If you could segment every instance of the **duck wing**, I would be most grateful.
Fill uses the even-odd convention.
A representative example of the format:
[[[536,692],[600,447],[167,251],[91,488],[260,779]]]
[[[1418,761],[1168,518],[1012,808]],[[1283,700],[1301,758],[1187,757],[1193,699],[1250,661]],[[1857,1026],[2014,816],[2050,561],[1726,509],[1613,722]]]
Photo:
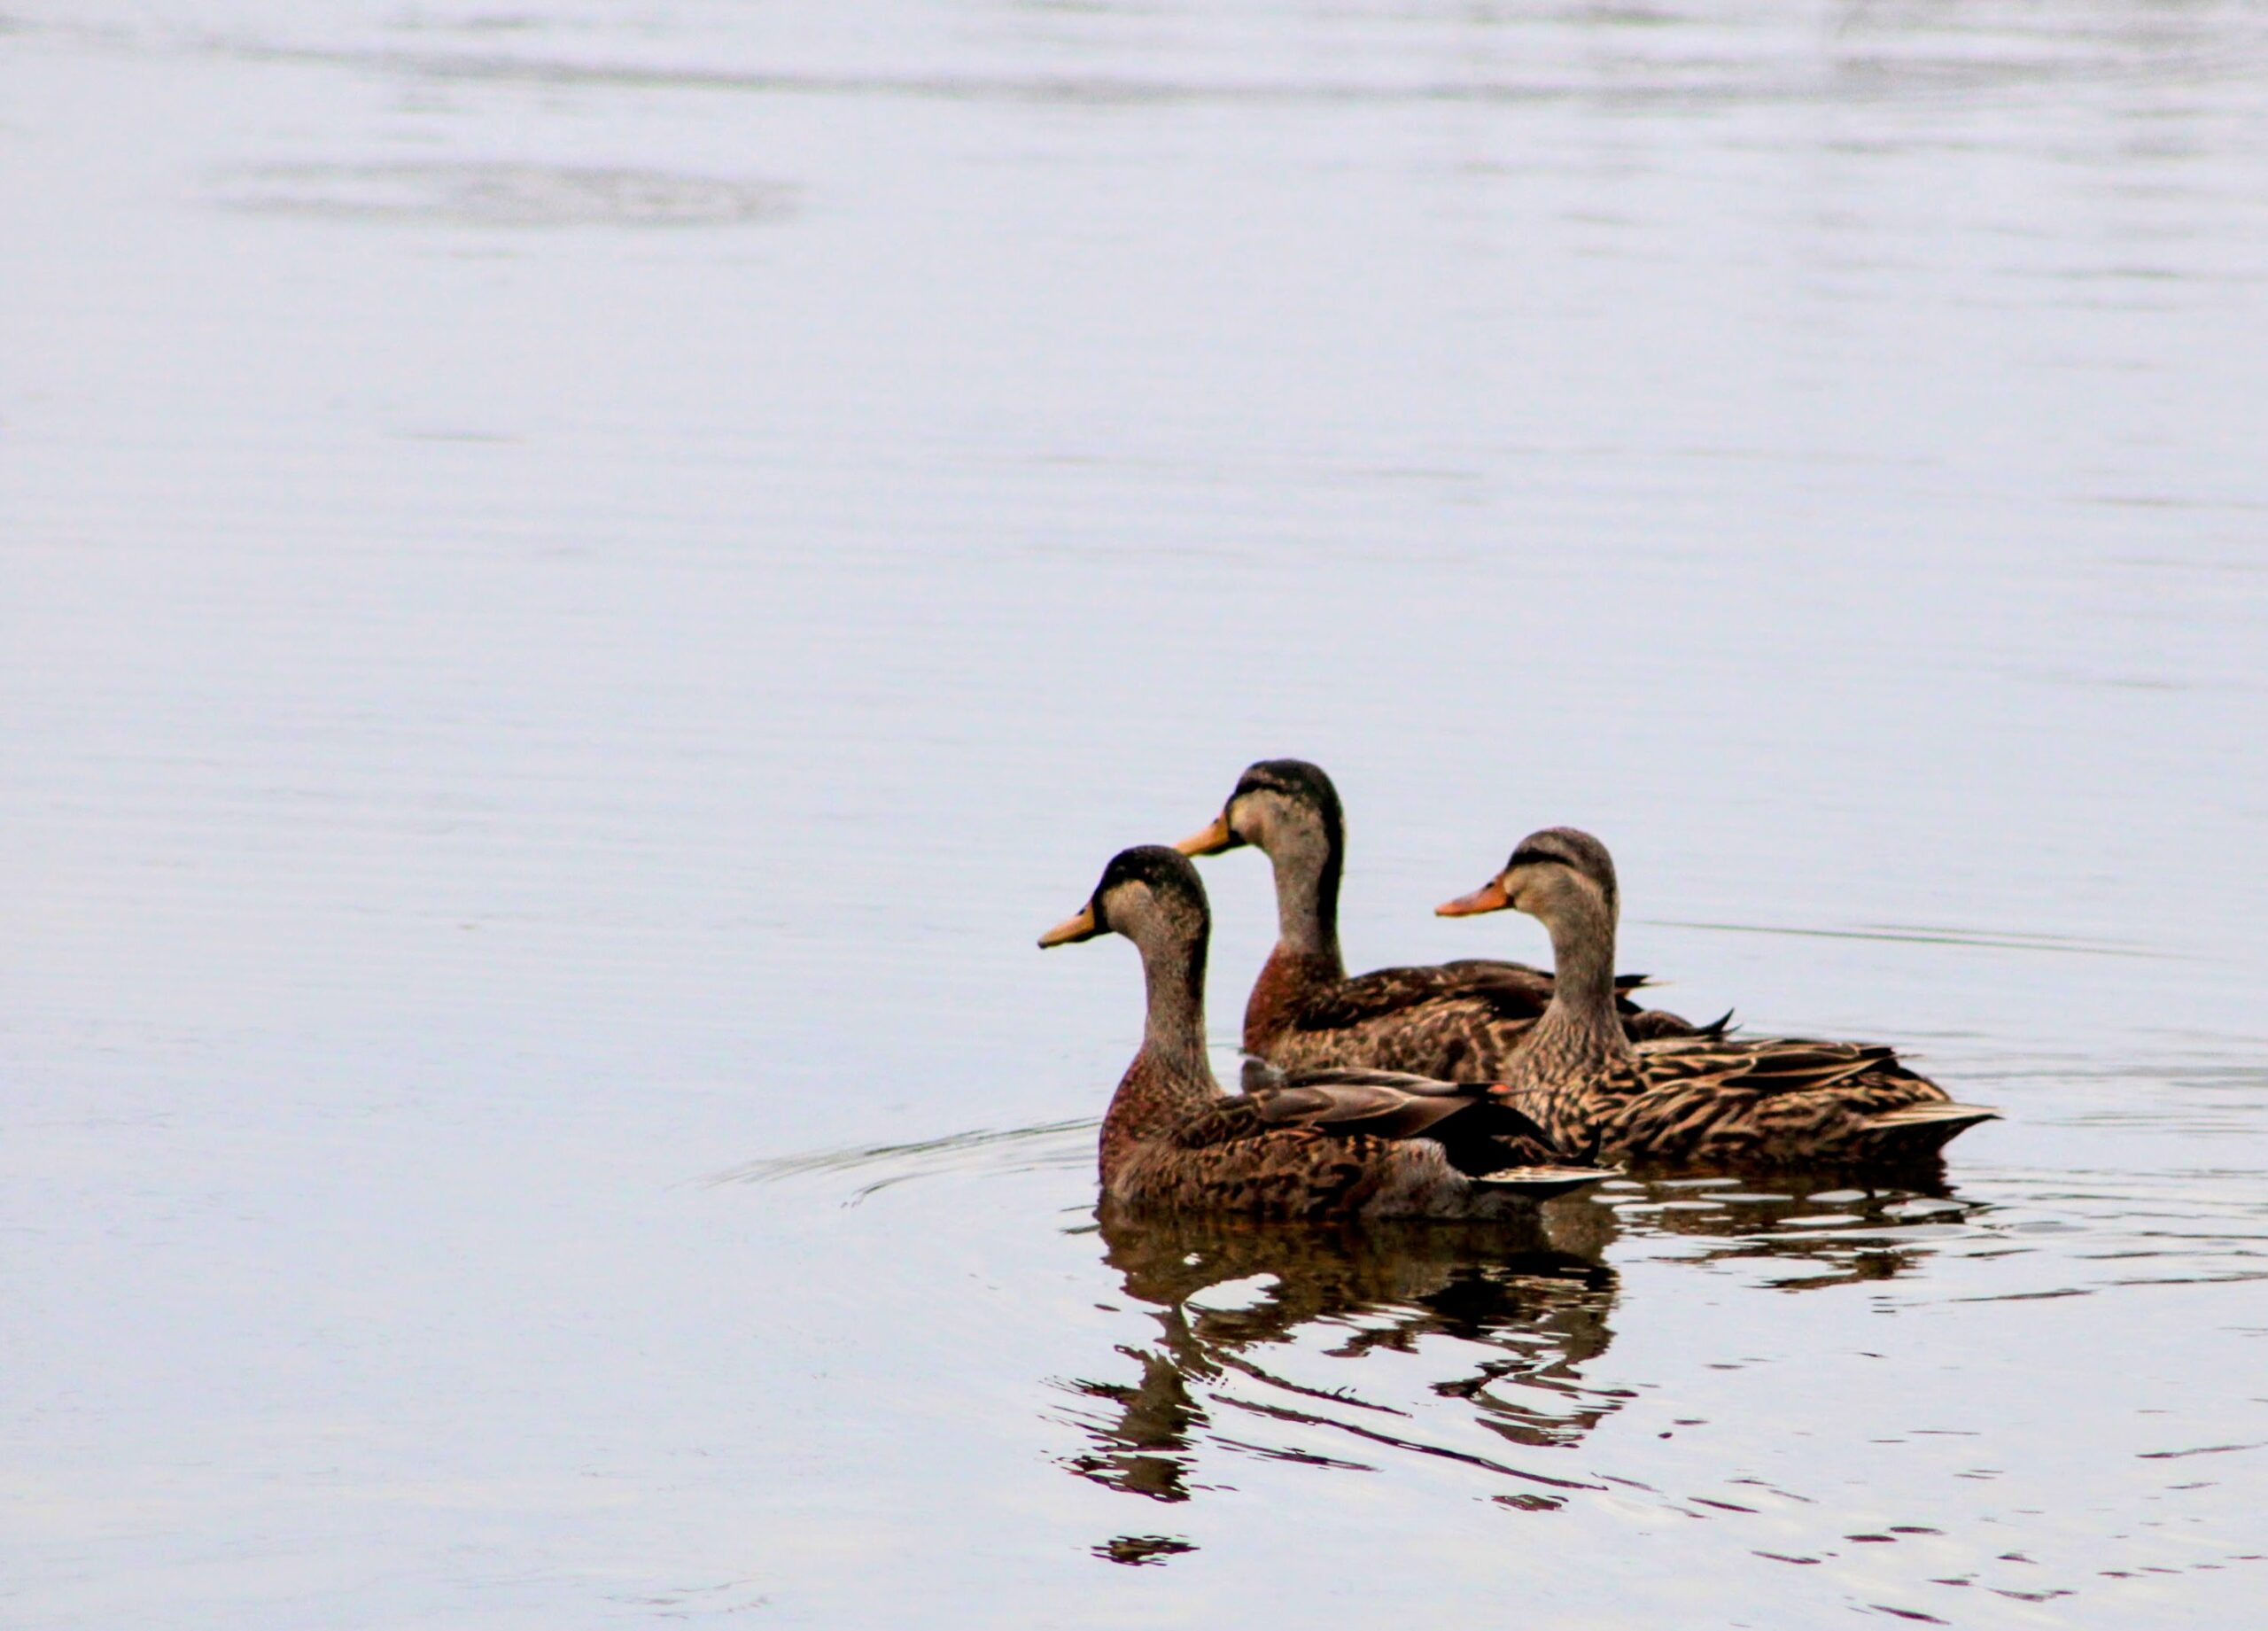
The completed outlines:
[[[1985,1107],[1952,1103],[1939,1086],[1907,1067],[1887,1045],[1803,1038],[1697,1038],[1641,1045],[1634,1060],[1640,1089],[1617,1109],[1606,1143],[1641,1157],[1677,1161],[1750,1160],[1892,1161],[1929,1157],[1959,1132],[1998,1115]]]
[[[1606,1173],[1572,1159],[1526,1109],[1505,1099],[1497,1083],[1449,1083],[1391,1070],[1324,1068],[1282,1072],[1254,1060],[1246,1067],[1247,1094],[1261,1119],[1272,1126],[1304,1128],[1332,1137],[1366,1136],[1391,1140],[1425,1138],[1440,1145],[1451,1166],[1475,1180],[1526,1187],[1547,1180],[1559,1189],[1596,1180]]]
[[[1644,1008],[1630,1011],[1634,1006],[1626,999],[1623,1004],[1624,1029],[1633,1043],[1670,1038],[1720,1039],[1728,1037],[1734,1011],[1728,1010],[1713,1021],[1697,1025],[1668,1010]]]
[[[1522,964],[1474,960],[1459,963],[1388,967],[1340,982],[1317,992],[1301,1004],[1294,1022],[1298,1030],[1340,1031],[1407,1014],[1411,1011],[1449,1002],[1472,1002],[1499,1020],[1531,1021],[1541,1015],[1551,995],[1551,975]]]
[[[1541,1139],[1544,1130],[1524,1113],[1493,1100],[1495,1083],[1444,1082],[1402,1072],[1355,1068],[1322,1068],[1282,1072],[1254,1060],[1247,1062],[1246,1083],[1262,1118],[1273,1124],[1331,1128],[1393,1138],[1423,1136],[1450,1117],[1487,1104],[1500,1130]]]
[[[1713,1085],[1766,1095],[1827,1089],[1865,1076],[1921,1083],[1923,1079],[1899,1061],[1894,1048],[1883,1045],[1790,1037],[1738,1038],[1705,1035],[1648,1042],[1637,1047],[1640,1073],[1647,1087]]]
[[[1430,1168],[1446,1185],[1460,1174],[1468,1190],[1444,1189],[1439,1216],[1462,1215],[1483,1193],[1539,1201],[1581,1189],[1612,1174],[1606,1169],[1567,1163],[1537,1140],[1492,1138],[1480,1130],[1487,1117],[1478,1104],[1443,1119],[1418,1138],[1382,1136],[1366,1118],[1303,1120],[1299,1099],[1276,1105],[1292,1119],[1270,1120],[1262,1111],[1264,1095],[1225,1097],[1181,1120],[1171,1135],[1175,1148],[1160,1176],[1145,1185],[1142,1200],[1192,1210],[1223,1209],[1285,1217],[1325,1217],[1361,1209],[1364,1198],[1392,1179],[1401,1153],[1430,1142],[1439,1146],[1449,1169]]]
[[[1417,1021],[1427,1009],[1438,1013],[1453,1007],[1483,1026],[1524,1026],[1540,1018],[1550,1000],[1554,979],[1550,972],[1513,961],[1472,959],[1433,965],[1387,967],[1340,982],[1303,997],[1293,1019],[1293,1029],[1307,1032],[1340,1032],[1382,1021]],[[1642,1007],[1630,994],[1651,982],[1648,975],[1632,974],[1616,976],[1617,1005],[1634,1039],[1721,1036],[1728,1017],[1698,1028],[1674,1013]]]

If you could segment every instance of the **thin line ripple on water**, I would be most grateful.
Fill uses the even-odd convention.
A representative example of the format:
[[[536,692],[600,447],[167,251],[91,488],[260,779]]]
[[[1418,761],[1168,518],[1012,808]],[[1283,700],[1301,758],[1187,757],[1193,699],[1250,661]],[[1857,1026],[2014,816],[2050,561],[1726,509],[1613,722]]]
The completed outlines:
[[[1093,1137],[1100,1118],[1085,1117],[1011,1129],[981,1129],[913,1142],[813,1152],[784,1157],[760,1159],[713,1174],[702,1182],[706,1188],[735,1184],[771,1184],[809,1176],[881,1172],[854,1188],[842,1204],[854,1205],[883,1190],[914,1180],[951,1175],[997,1175],[1078,1167],[1092,1162]]]

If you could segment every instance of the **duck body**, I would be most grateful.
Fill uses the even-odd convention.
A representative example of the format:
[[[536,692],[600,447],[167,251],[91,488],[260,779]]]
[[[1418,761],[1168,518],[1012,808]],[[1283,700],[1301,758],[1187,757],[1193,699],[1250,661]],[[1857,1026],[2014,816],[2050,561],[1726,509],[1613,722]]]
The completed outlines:
[[[1340,949],[1336,912],[1344,858],[1344,819],[1336,788],[1320,767],[1299,760],[1269,760],[1248,766],[1214,825],[1177,846],[1185,854],[1202,856],[1251,843],[1268,855],[1274,870],[1280,935],[1254,987],[1244,1015],[1245,1052],[1286,1069],[1341,1066],[1400,1070],[1447,1079],[1501,1076],[1550,1003],[1555,982],[1551,972],[1510,960],[1464,959],[1436,965],[1389,967],[1350,978]],[[1723,1024],[1697,1028],[1676,1014],[1643,1007],[1627,995],[1645,982],[1633,975],[1616,981],[1616,1009],[1632,1039],[1721,1035]]]
[[[1201,988],[1210,918],[1193,867],[1176,851],[1149,845],[1115,857],[1086,909],[1042,941],[1052,945],[1114,929],[1131,938],[1142,951],[1149,1005],[1143,1045],[1118,1085],[1100,1130],[1098,1172],[1105,1201],[1122,1209],[1235,1214],[1285,1220],[1356,1217],[1533,1218],[1539,1201],[1609,1176],[1601,1170],[1564,1163],[1536,1125],[1486,1083],[1455,1083],[1382,1071],[1325,1070],[1287,1074],[1263,1068],[1240,1094],[1227,1094],[1212,1075],[1205,1047]]]
[[[1515,906],[1540,918],[1552,934],[1558,983],[1526,1044],[1505,1074],[1503,1095],[1560,1147],[1643,1168],[1667,1170],[1905,1167],[1932,1163],[1947,1140],[1998,1112],[1953,1102],[1940,1086],[1905,1066],[1887,1045],[1803,1038],[1696,1036],[1630,1042],[1616,1012],[1611,972],[1619,897],[1611,860],[1599,841],[1573,829],[1554,828],[1530,835],[1489,885],[1440,909],[1451,916]]]
[[[1448,1145],[1427,1138],[1392,1137],[1272,1122],[1259,1098],[1220,1093],[1210,1102],[1153,1118],[1132,1113],[1107,1119],[1099,1161],[1102,1198],[1118,1208],[1161,1212],[1229,1212],[1274,1219],[1310,1221],[1349,1217],[1502,1220],[1534,1216],[1538,1200],[1584,1187],[1607,1173],[1517,1164],[1534,1154],[1531,1130],[1521,1117],[1491,1171],[1504,1173],[1496,1182],[1458,1168]],[[1474,1085],[1472,1104],[1459,1114],[1479,1122],[1493,1108],[1486,1084]],[[1146,1098],[1131,1073],[1120,1090],[1119,1106]]]
[[[1467,959],[1437,965],[1388,967],[1350,978],[1330,959],[1294,951],[1279,943],[1264,964],[1247,1003],[1242,1034],[1246,1052],[1287,1069],[1346,1066],[1406,1071],[1452,1080],[1500,1077],[1550,1004],[1552,975],[1519,962]],[[1627,994],[1643,983],[1643,976],[1625,975],[1618,981],[1617,1010],[1632,1038],[1719,1034],[1661,1010],[1643,1009]]]
[[[1661,1041],[1637,1045],[1624,1060],[1568,1074],[1542,1094],[1511,1086],[1506,1093],[1563,1146],[1635,1168],[1674,1171],[1814,1168],[1893,1168],[1930,1161],[1956,1134],[1997,1114],[1983,1107],[1955,1104],[1940,1086],[1902,1064],[1888,1046],[1839,1041],[1768,1037]]]

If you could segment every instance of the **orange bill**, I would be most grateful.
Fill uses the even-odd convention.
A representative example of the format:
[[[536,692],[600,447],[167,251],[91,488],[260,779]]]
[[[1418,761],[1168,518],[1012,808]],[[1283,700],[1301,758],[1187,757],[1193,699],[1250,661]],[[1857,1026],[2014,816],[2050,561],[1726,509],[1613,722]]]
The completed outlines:
[[[1454,917],[1480,914],[1507,909],[1511,903],[1500,879],[1492,879],[1478,889],[1442,904],[1435,908],[1437,915]]]
[[[1045,949],[1091,938],[1103,931],[1097,921],[1091,903],[1073,916],[1046,931],[1038,941],[1039,948]]]
[[[1196,857],[1218,853],[1236,846],[1240,843],[1230,825],[1224,812],[1202,831],[1181,841],[1174,846],[1183,855]]]

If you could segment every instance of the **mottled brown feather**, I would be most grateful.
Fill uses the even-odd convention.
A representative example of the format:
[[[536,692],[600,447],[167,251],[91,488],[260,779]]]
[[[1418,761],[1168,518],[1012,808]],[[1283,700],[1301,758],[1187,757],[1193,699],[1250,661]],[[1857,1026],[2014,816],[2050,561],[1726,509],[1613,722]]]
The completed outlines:
[[[1278,949],[1264,966],[1247,1005],[1243,1041],[1247,1051],[1286,1069],[1342,1066],[1401,1070],[1452,1080],[1500,1076],[1550,1000],[1552,975],[1518,962],[1469,959],[1439,965],[1391,967],[1346,978],[1322,959],[1302,958]],[[1624,993],[1644,985],[1643,975],[1619,976],[1618,1008],[1633,1038],[1721,1035],[1723,1021],[1712,1029],[1699,1028],[1667,1011],[1643,1009]]]
[[[1129,1097],[1146,1098],[1131,1071],[1105,1126],[1100,1168],[1105,1196],[1117,1204],[1181,1211],[1235,1212],[1271,1218],[1311,1219],[1352,1215],[1502,1218],[1531,1213],[1537,1200],[1607,1176],[1604,1171],[1576,1172],[1522,1114],[1492,1101],[1488,1084],[1465,1084],[1445,1115],[1426,1117],[1382,1106],[1372,1115],[1333,1120],[1317,1084],[1289,1086],[1282,1120],[1272,1119],[1263,1107],[1272,1094],[1223,1096],[1137,1122],[1120,1114]],[[1552,1169],[1556,1176],[1516,1184],[1476,1181],[1490,1170],[1528,1166]],[[1500,1134],[1478,1125],[1473,1138],[1455,1138],[1450,1122],[1489,1122],[1492,1112],[1501,1113]],[[1403,1131],[1392,1125],[1399,1113],[1411,1124]],[[1493,1159],[1480,1160],[1480,1151],[1492,1146]]]
[[[1553,975],[1521,963],[1466,959],[1433,966],[1395,967],[1349,978],[1338,944],[1338,903],[1344,866],[1345,821],[1337,789],[1319,766],[1299,759],[1273,759],[1247,765],[1214,827],[1188,842],[1194,854],[1249,843],[1268,854],[1274,867],[1280,936],[1254,984],[1246,1013],[1242,1042],[1247,1052],[1288,1068],[1331,1066],[1376,1067],[1453,1079],[1500,1075],[1552,997]],[[1619,1005],[1633,1038],[1722,1034],[1723,1023],[1699,1029],[1675,1014],[1642,1008],[1626,998]],[[1617,983],[1625,991],[1644,983],[1640,976],[1623,976]]]
[[[1802,1038],[1682,1038],[1639,1045],[1626,1059],[1584,1064],[1552,1088],[1511,1092],[1510,1100],[1538,1121],[1556,1145],[1601,1159],[1666,1169],[1878,1165],[1930,1159],[1952,1137],[1996,1113],[1978,1107],[1956,1106],[1938,1085],[1903,1065],[1888,1046]]]
[[[1246,1060],[1246,1089],[1264,1120],[1273,1124],[1296,1124],[1397,1138],[1426,1136],[1437,1138],[1454,1168],[1474,1176],[1513,1167],[1554,1165],[1564,1156],[1538,1124],[1497,1095],[1495,1082],[1449,1083],[1395,1070],[1332,1068],[1286,1073],[1256,1060]]]
[[[1551,934],[1559,986],[1507,1074],[1506,1098],[1541,1123],[1556,1144],[1635,1166],[1679,1169],[1875,1165],[1932,1161],[1946,1140],[1994,1113],[1953,1103],[1941,1088],[1899,1062],[1893,1050],[1876,1045],[1790,1037],[1733,1039],[1720,1034],[1631,1041],[1618,1008],[1612,978],[1619,894],[1611,855],[1596,836],[1557,827],[1529,835],[1476,900],[1483,911],[1509,905],[1537,918]]]
[[[1451,1083],[1377,1072],[1324,1072],[1290,1078],[1263,1070],[1256,1091],[1224,1096],[1208,1063],[1202,998],[1210,916],[1200,882],[1187,859],[1172,850],[1142,845],[1114,858],[1091,899],[1083,921],[1131,938],[1143,954],[1148,1009],[1143,1045],[1115,1091],[1101,1127],[1098,1165],[1106,1201],[1128,1208],[1302,1219],[1352,1216],[1472,1218],[1532,1217],[1538,1200],[1594,1182],[1603,1172],[1569,1170],[1532,1121],[1494,1099],[1491,1083]]]

